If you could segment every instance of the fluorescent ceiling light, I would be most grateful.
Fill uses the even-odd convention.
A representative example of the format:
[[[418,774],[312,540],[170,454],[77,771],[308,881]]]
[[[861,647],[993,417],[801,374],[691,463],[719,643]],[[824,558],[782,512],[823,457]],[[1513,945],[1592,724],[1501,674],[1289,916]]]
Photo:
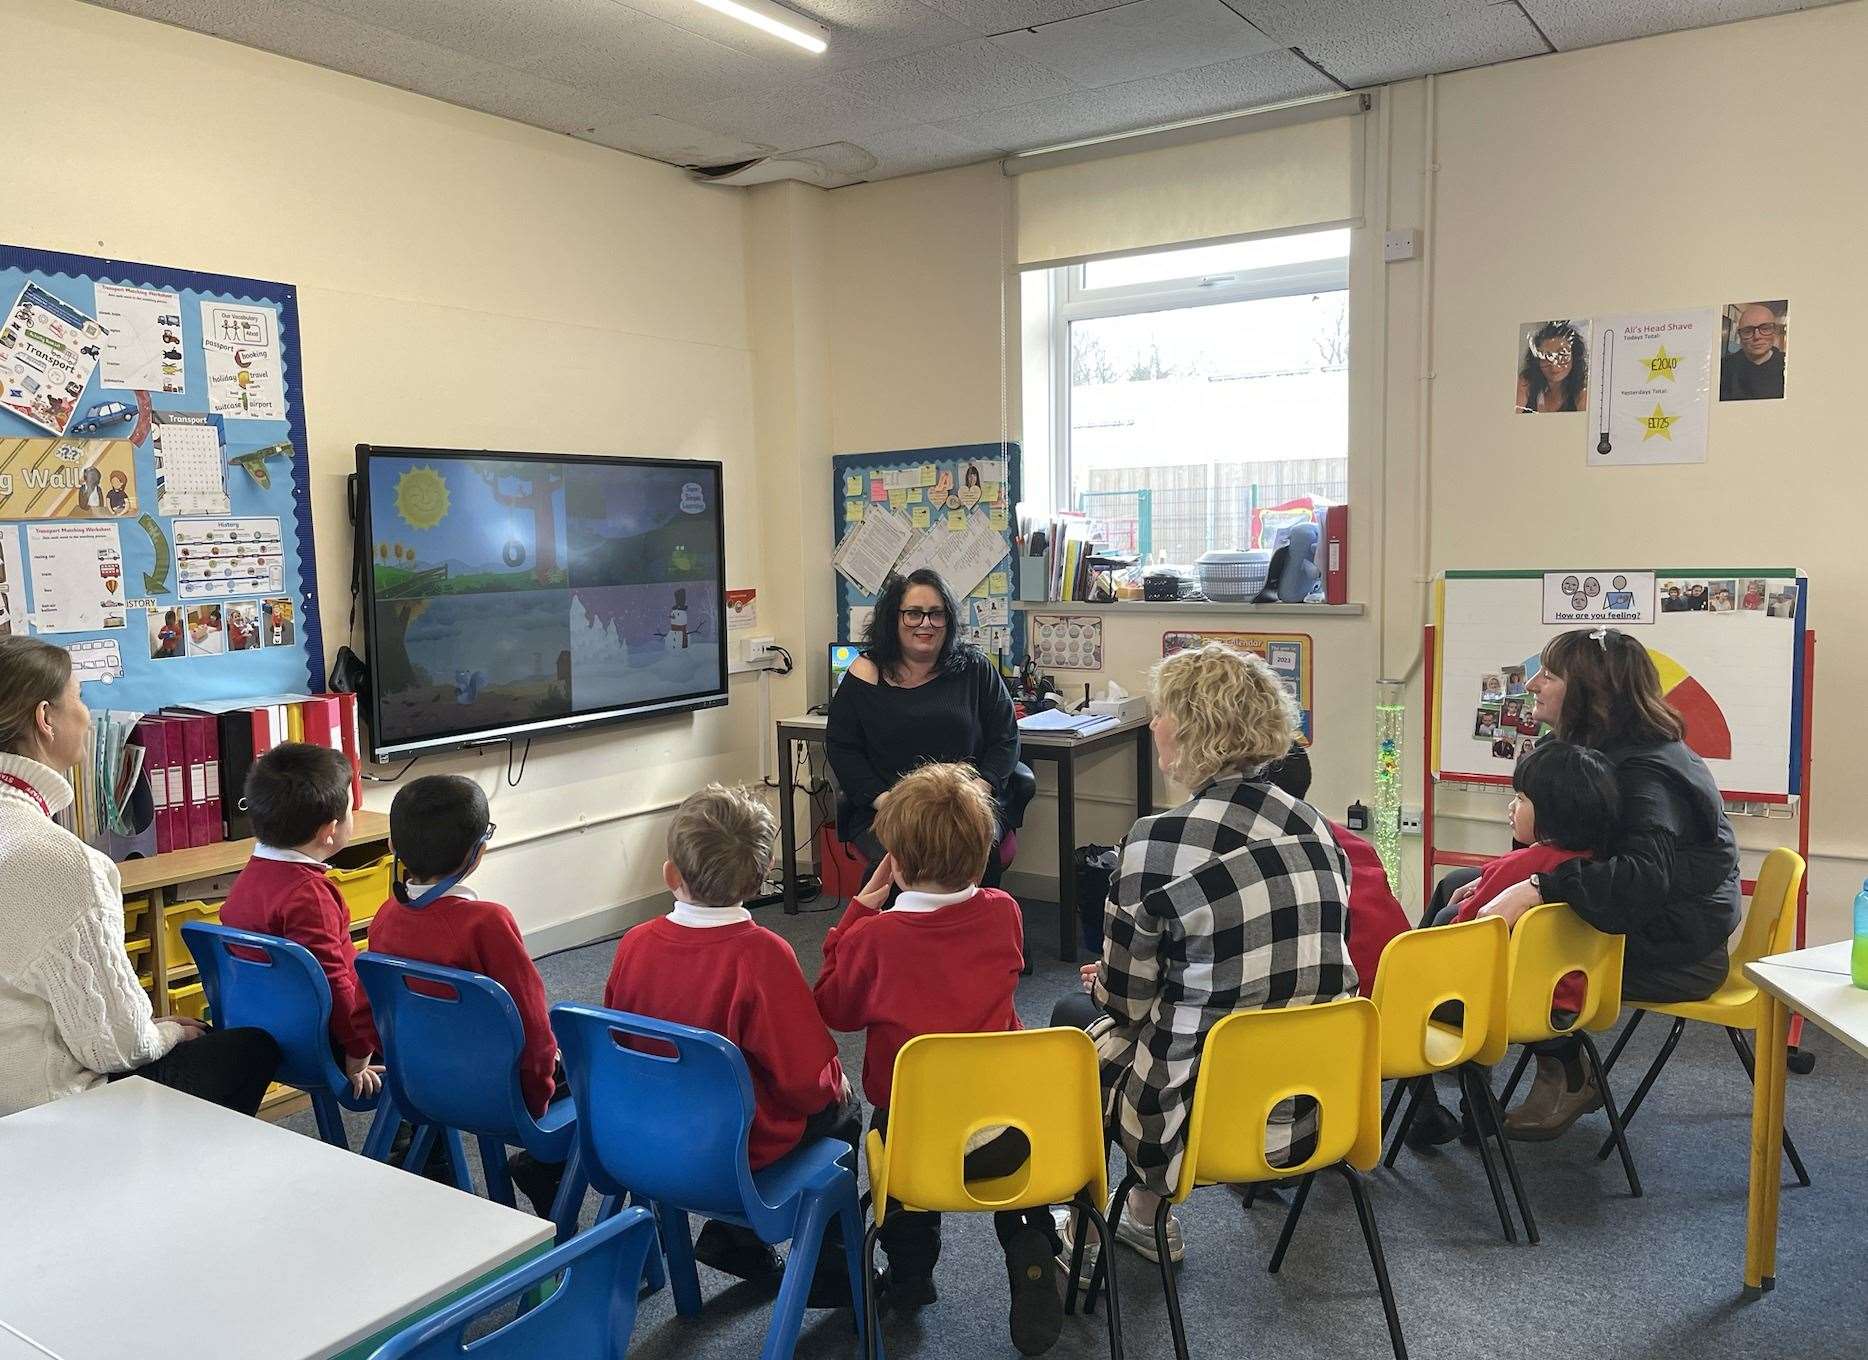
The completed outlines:
[[[702,4],[722,14],[756,28],[814,54],[823,54],[827,49],[827,42],[813,30],[819,27],[803,17],[766,0],[698,0]]]

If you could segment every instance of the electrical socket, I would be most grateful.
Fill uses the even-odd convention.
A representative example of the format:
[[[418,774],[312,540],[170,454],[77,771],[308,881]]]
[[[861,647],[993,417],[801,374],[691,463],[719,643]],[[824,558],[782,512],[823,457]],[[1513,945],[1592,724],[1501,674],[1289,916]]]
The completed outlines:
[[[1423,833],[1423,813],[1421,807],[1414,805],[1403,805],[1398,812],[1398,832],[1404,835],[1419,835]]]
[[[755,664],[769,657],[776,640],[768,635],[749,638],[745,642],[745,660],[750,664]]]

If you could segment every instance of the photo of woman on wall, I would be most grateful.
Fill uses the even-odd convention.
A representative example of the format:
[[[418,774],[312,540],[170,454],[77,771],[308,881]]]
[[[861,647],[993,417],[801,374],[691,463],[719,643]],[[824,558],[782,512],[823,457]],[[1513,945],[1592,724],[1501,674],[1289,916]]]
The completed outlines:
[[[1526,323],[1521,326],[1515,408],[1518,413],[1580,412],[1587,410],[1588,353],[1588,321],[1562,320]]]

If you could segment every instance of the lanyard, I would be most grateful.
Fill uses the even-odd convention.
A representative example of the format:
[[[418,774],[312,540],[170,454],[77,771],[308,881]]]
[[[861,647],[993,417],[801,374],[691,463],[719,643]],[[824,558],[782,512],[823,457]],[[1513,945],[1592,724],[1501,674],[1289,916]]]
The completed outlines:
[[[30,783],[8,772],[0,771],[0,784],[14,789],[27,795],[49,819],[52,814],[51,807],[41,793]]]

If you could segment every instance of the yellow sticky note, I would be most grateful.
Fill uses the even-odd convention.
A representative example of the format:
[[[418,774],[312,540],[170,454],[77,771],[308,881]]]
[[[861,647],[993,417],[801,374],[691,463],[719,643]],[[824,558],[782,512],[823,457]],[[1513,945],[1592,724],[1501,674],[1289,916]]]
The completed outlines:
[[[847,474],[845,479],[844,494],[849,497],[860,497],[863,493],[863,480],[860,474]]]
[[[917,487],[906,490],[906,495],[909,505],[925,503],[925,491],[921,488]]]
[[[937,475],[935,467],[931,464],[921,466],[919,477],[919,484],[923,487],[929,487],[934,486]]]
[[[955,533],[964,532],[966,527],[966,516],[963,510],[946,511],[946,521],[948,530]]]
[[[994,572],[989,575],[988,582],[988,593],[992,595],[1002,595],[1009,592],[1009,583],[1008,574],[1004,572]]]
[[[986,483],[981,486],[981,501],[988,503],[996,503],[1000,501],[1001,483]]]
[[[1004,532],[1008,526],[1008,517],[1006,511],[1002,508],[992,508],[988,514],[989,527],[996,532]]]
[[[888,502],[891,508],[898,511],[906,507],[908,494],[906,490],[901,488],[895,488],[888,491]]]
[[[865,503],[858,500],[846,503],[845,510],[845,518],[847,523],[858,523],[863,522],[865,514]]]
[[[925,503],[909,507],[911,523],[915,528],[924,529],[928,528],[930,524],[930,509]]]

